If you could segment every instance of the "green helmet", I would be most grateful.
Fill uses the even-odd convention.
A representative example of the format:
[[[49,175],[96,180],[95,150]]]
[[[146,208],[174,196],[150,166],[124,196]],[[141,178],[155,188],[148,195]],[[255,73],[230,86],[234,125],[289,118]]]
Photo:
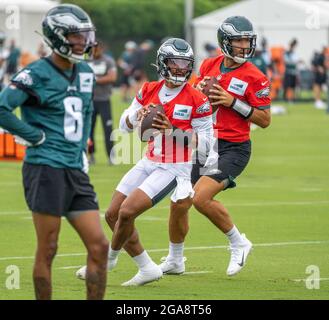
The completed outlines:
[[[246,18],[242,16],[233,16],[224,20],[218,29],[217,34],[219,45],[222,50],[224,55],[232,59],[238,63],[243,63],[253,56],[255,52],[256,46],[256,35],[253,28],[252,23]],[[250,43],[250,47],[247,49],[243,49],[243,57],[234,56],[233,52],[233,48],[231,41],[235,39],[240,39],[245,38],[249,39]]]
[[[67,59],[73,62],[90,59],[92,54],[92,48],[96,45],[95,36],[95,28],[90,18],[86,12],[76,5],[64,4],[52,8],[45,16],[42,23],[42,30],[44,39],[54,52]],[[73,45],[67,38],[68,34],[77,34],[84,37],[84,52],[81,54],[75,54],[72,49]]]

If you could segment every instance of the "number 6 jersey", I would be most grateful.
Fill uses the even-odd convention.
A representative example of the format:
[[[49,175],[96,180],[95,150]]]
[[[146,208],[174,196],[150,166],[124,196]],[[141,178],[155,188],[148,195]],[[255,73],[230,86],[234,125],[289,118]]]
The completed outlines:
[[[86,147],[86,143],[89,135],[91,116],[93,108],[92,101],[92,97],[94,82],[94,75],[87,63],[81,62],[73,65],[73,69],[63,71],[53,64],[50,58],[43,58],[31,64],[14,76],[11,81],[11,88],[16,88],[25,92],[29,96],[21,106],[22,114],[22,119],[33,127],[43,130],[46,136],[46,141],[40,146],[27,149],[25,161],[32,164],[43,164],[59,168],[71,168],[82,169],[82,153]]]

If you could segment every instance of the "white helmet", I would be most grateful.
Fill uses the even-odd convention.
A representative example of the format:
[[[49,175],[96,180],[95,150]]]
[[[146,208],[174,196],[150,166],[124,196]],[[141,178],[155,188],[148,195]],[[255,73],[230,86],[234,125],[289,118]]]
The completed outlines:
[[[185,40],[177,38],[172,38],[165,41],[160,47],[157,53],[156,64],[157,70],[160,76],[167,80],[175,85],[181,85],[187,82],[191,75],[193,70],[194,60],[194,55],[193,51],[191,47]]]

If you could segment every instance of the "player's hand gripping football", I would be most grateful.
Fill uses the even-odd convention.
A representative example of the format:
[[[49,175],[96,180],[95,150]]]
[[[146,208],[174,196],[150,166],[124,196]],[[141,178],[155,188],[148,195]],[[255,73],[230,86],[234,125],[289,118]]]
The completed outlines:
[[[211,95],[209,95],[209,98],[212,99],[212,103],[211,101],[212,106],[215,106],[220,105],[228,108],[232,106],[234,99],[235,98],[218,84],[213,84],[213,87],[217,89],[210,89]]]
[[[211,79],[211,77],[209,76],[205,76],[197,85],[196,87],[195,87],[198,91],[203,92],[203,90],[207,83],[206,82],[206,81]]]
[[[136,120],[140,122],[141,121],[142,121],[144,117],[145,117],[148,112],[148,110],[144,108],[142,108],[138,110],[137,113],[137,118]]]
[[[173,128],[171,123],[169,119],[164,113],[158,112],[157,111],[157,116],[153,118],[154,123],[153,121],[152,127],[156,128],[157,129],[163,134],[167,135],[171,135],[173,131]]]

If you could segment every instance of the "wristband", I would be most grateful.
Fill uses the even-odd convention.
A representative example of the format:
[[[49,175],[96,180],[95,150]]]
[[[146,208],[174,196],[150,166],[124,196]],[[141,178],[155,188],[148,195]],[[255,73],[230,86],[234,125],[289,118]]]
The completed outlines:
[[[129,113],[128,117],[129,121],[134,128],[138,123],[137,118],[138,114],[137,116],[137,111],[136,111],[132,113]]]
[[[234,98],[232,105],[232,108],[238,113],[245,119],[249,119],[252,114],[254,110],[254,108],[250,106],[246,103],[241,101],[241,100]]]

